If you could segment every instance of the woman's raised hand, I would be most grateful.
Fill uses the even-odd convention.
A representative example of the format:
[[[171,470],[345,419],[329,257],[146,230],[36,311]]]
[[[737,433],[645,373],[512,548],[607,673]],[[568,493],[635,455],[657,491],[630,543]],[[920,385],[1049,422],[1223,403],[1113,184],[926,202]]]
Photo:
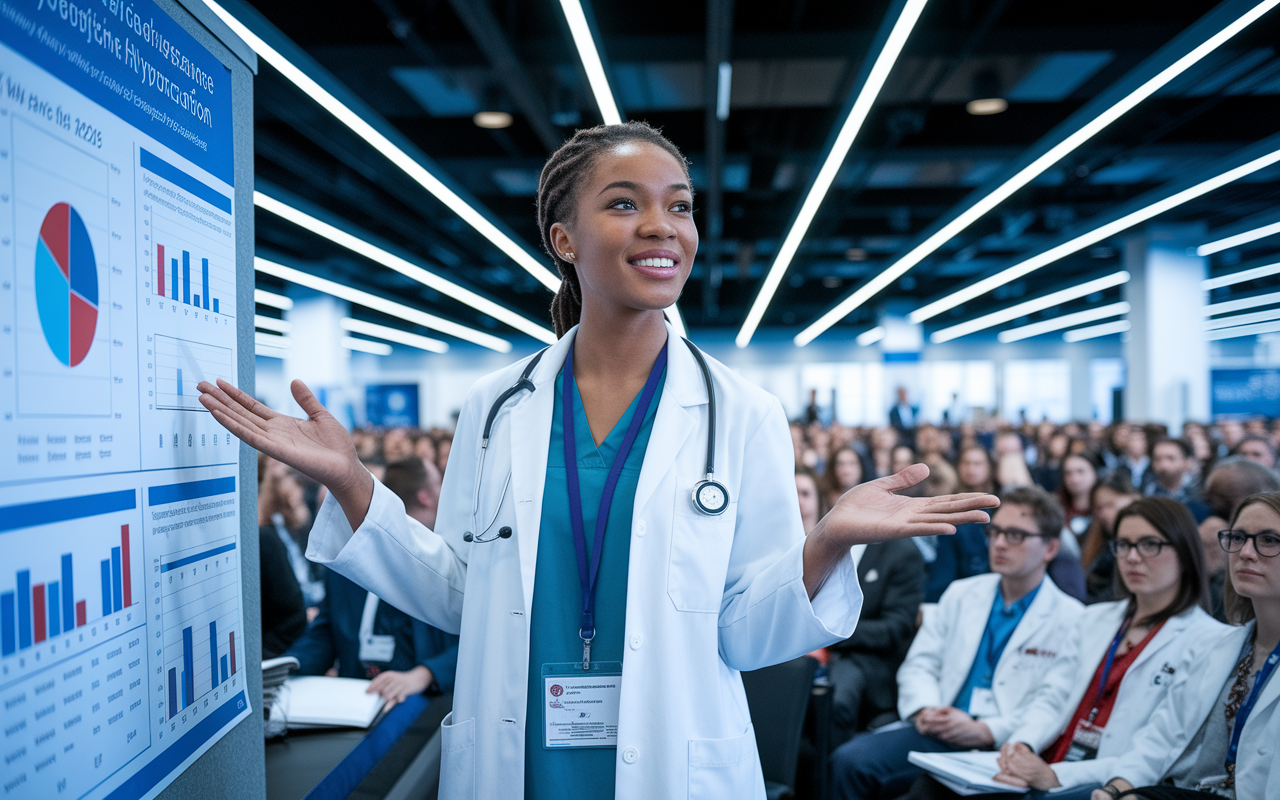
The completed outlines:
[[[989,522],[989,516],[983,509],[998,507],[1000,501],[993,495],[982,493],[967,493],[936,497],[908,497],[893,493],[915,486],[929,476],[927,465],[915,464],[896,474],[858,485],[844,494],[814,530],[841,547],[919,536],[953,534],[957,525]]]
[[[226,381],[218,380],[216,386],[205,381],[199,384],[200,402],[226,429],[250,446],[292,467],[329,488],[342,506],[354,528],[358,526],[368,508],[373,488],[372,478],[360,463],[348,432],[318,401],[299,379],[291,382],[292,395],[308,417],[302,420],[276,412]]]

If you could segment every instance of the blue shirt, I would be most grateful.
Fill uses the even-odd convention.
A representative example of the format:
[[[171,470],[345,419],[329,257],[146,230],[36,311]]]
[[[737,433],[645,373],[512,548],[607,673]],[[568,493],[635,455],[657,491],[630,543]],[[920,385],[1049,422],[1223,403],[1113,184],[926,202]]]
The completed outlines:
[[[582,661],[583,646],[578,633],[582,614],[581,591],[570,519],[567,474],[564,460],[563,369],[556,379],[556,393],[544,489],[531,618],[528,690],[525,732],[525,797],[544,800],[614,798],[616,748],[580,748],[549,750],[544,747],[542,664]],[[665,378],[665,371],[621,472],[609,513],[597,583],[595,608],[596,636],[592,644],[592,661],[623,661],[630,538],[635,493]],[[580,397],[575,388],[574,422],[583,518],[588,556],[591,552],[600,499],[609,471],[637,408],[639,394],[597,449]]]
[[[1009,606],[1005,606],[1001,588],[997,586],[993,603],[981,642],[967,678],[952,706],[967,712],[975,689],[990,689],[993,684],[994,672],[1004,650],[1038,592],[1040,585]]]

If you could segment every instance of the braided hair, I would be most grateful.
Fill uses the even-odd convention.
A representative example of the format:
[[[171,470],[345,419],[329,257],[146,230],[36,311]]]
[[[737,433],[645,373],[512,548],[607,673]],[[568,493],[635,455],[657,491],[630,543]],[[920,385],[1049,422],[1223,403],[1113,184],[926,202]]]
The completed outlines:
[[[561,337],[581,319],[582,292],[575,264],[560,257],[551,244],[551,227],[556,223],[572,223],[579,185],[589,174],[597,157],[617,145],[635,141],[645,142],[661,148],[672,155],[683,169],[688,180],[688,162],[679,149],[657,129],[642,121],[630,121],[619,124],[599,126],[579,131],[550,156],[541,173],[537,195],[537,217],[544,249],[552,259],[563,281],[551,304],[551,313],[557,337]]]

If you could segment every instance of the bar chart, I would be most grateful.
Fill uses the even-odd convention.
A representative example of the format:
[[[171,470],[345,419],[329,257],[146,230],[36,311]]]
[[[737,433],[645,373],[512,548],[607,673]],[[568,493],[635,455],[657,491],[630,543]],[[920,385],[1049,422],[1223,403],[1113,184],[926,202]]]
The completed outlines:
[[[205,412],[204,407],[198,402],[199,393],[196,387],[202,381],[233,380],[233,354],[232,349],[169,336],[155,335],[152,368],[153,372],[154,404],[156,409]]]

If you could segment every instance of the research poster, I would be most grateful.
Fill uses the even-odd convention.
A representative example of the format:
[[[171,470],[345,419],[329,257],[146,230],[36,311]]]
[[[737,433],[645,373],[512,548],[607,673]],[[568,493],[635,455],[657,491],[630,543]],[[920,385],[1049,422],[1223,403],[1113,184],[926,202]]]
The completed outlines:
[[[243,619],[237,442],[198,404],[198,382],[237,376],[234,195],[230,71],[151,0],[0,0],[0,680],[0,798],[151,798],[250,712]]]

